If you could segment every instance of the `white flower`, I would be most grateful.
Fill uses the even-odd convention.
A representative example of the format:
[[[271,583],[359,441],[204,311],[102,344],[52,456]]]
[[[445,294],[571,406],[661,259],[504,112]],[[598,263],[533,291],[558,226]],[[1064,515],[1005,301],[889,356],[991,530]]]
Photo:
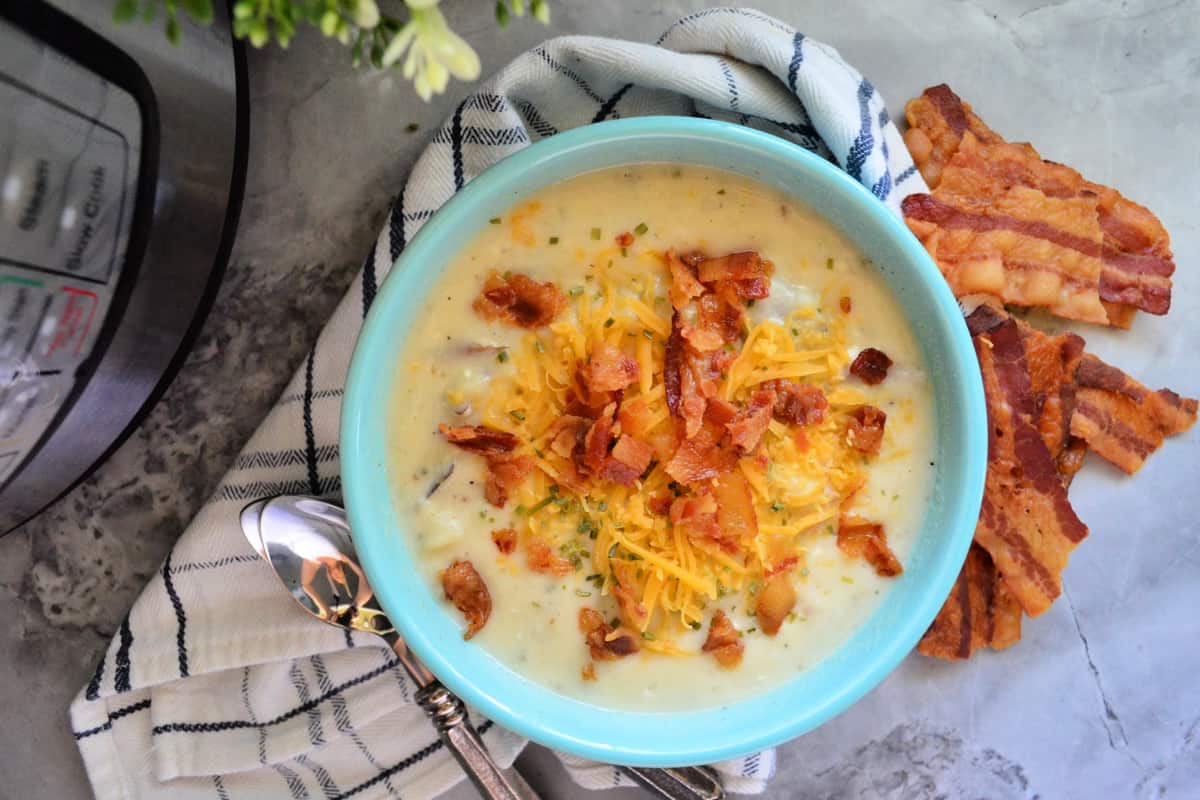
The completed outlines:
[[[384,67],[393,65],[408,51],[402,70],[404,77],[413,81],[414,87],[423,100],[427,101],[434,95],[444,92],[450,76],[466,81],[475,80],[481,74],[479,57],[466,41],[450,30],[437,5],[438,0],[405,0],[411,11],[411,20],[396,34],[381,56]]]
[[[380,13],[375,0],[358,0],[357,4],[354,10],[354,22],[359,28],[368,29],[374,28],[380,22]]]

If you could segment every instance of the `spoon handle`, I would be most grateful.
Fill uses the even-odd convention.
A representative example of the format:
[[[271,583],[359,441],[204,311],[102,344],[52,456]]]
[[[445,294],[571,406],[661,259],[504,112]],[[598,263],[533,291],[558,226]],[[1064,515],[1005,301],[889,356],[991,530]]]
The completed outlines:
[[[719,776],[710,767],[646,768],[623,766],[622,770],[641,785],[661,797],[670,800],[722,800],[725,796]]]
[[[441,684],[411,653],[404,642],[394,632],[384,636],[415,683],[419,686],[415,699],[432,721],[442,740],[481,794],[489,800],[542,800],[515,769],[503,770],[494,761],[476,730],[470,724],[464,702]]]

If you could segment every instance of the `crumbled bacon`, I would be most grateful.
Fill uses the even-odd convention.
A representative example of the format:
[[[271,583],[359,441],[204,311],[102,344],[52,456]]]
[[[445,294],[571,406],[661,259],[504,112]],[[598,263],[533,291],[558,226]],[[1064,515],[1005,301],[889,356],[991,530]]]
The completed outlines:
[[[514,457],[492,457],[487,460],[488,468],[485,483],[485,497],[494,507],[503,508],[506,503],[510,493],[516,489],[528,474],[536,468],[536,464],[532,458],[526,455]]]
[[[702,420],[700,428],[694,436],[681,442],[665,468],[668,475],[674,480],[682,484],[687,484],[716,477],[734,467],[737,460],[737,450],[729,440],[723,424],[714,420],[711,413]],[[715,409],[720,407],[715,403],[709,406]]]
[[[837,547],[848,556],[864,558],[875,570],[877,575],[884,577],[892,577],[903,573],[903,567],[889,548],[883,525],[851,516],[844,515],[839,518],[837,537]]]
[[[583,469],[592,474],[597,474],[602,470],[608,457],[611,436],[616,408],[616,403],[610,403],[603,410],[600,415],[591,425],[585,434],[582,451],[579,460]]]
[[[776,401],[775,391],[768,389],[757,389],[751,395],[748,402],[726,426],[733,444],[743,454],[752,452],[759,444],[771,421]]]
[[[759,626],[768,637],[776,635],[785,619],[795,606],[797,599],[797,593],[790,579],[785,572],[770,577],[756,596],[755,611]]]
[[[852,311],[852,298],[848,296],[842,296],[839,300],[839,307],[843,313],[848,314]]]
[[[686,262],[672,249],[668,251],[666,255],[672,280],[669,290],[669,294],[672,305],[676,310],[681,310],[694,298],[701,296],[707,290],[702,283],[697,279],[695,266]]]
[[[853,361],[849,369],[850,373],[869,385],[879,385],[887,376],[888,371],[893,362],[884,352],[873,347],[869,347],[862,350]]]
[[[515,550],[517,545],[517,532],[512,528],[495,529],[491,533],[492,540],[499,551],[506,555],[512,554]]]
[[[574,571],[572,564],[567,560],[555,554],[550,545],[541,536],[531,533],[525,539],[525,552],[527,565],[532,571],[557,576],[566,576]]]
[[[448,442],[462,449],[484,456],[488,466],[484,490],[485,497],[492,505],[502,508],[507,501],[508,496],[537,465],[527,456],[513,456],[512,452],[520,442],[513,434],[486,426],[465,426],[451,427],[444,424],[439,424],[439,430]]]
[[[669,512],[669,517],[673,526],[681,529],[690,540],[719,542],[723,534],[717,520],[717,502],[711,494],[704,493],[678,497],[672,502]]]
[[[623,628],[615,630],[606,623],[602,615],[594,609],[580,608],[579,623],[581,631],[585,634],[585,638],[591,657],[595,661],[613,660],[635,653],[639,650],[639,644],[633,633]]]
[[[470,639],[487,623],[492,607],[490,594],[483,580],[470,562],[465,560],[455,560],[440,574],[441,584],[445,595],[466,618],[468,626],[462,638]]]
[[[634,242],[634,236],[632,232],[626,231],[616,235],[615,240],[616,244],[621,247],[630,247]]]
[[[737,552],[742,542],[752,542],[757,535],[758,528],[753,495],[748,482],[739,470],[733,470],[721,475],[714,483],[712,491],[717,505],[716,519],[721,532],[720,545],[728,552]]]
[[[617,418],[623,433],[640,438],[647,434],[654,420],[649,404],[644,397],[640,396],[631,400],[622,402],[617,414]]]
[[[761,389],[770,390],[777,394],[773,411],[775,419],[785,424],[801,426],[823,422],[828,403],[823,391],[818,387],[788,379],[776,379],[759,384]]]
[[[580,367],[579,375],[589,391],[593,393],[609,392],[622,389],[636,381],[639,374],[638,362],[624,353],[614,345],[603,343],[594,349],[587,363]]]
[[[493,271],[485,282],[480,295],[474,300],[473,307],[480,316],[489,321],[500,321],[512,325],[531,329],[549,324],[567,306],[567,298],[552,282],[539,283],[524,275],[511,273],[505,276]]]
[[[647,469],[654,455],[654,451],[651,446],[627,434],[623,434],[618,440],[600,473],[602,479],[628,486],[632,485]]]
[[[631,562],[612,559],[609,563],[616,581],[611,587],[611,591],[618,605],[620,619],[627,626],[633,629],[644,629],[649,619],[648,611],[638,598],[635,588],[635,574],[636,569]]]
[[[451,427],[443,423],[438,426],[439,431],[448,442],[462,449],[489,457],[510,453],[519,445],[519,439],[513,434],[483,425]]]
[[[851,447],[868,454],[877,454],[882,443],[884,429],[886,421],[886,413],[874,406],[867,405],[857,408],[852,415],[847,430],[847,442]]]
[[[732,669],[739,665],[742,659],[744,651],[744,643],[740,634],[722,609],[718,609],[713,615],[707,637],[702,647],[703,652],[711,652],[720,666],[727,669]]]
[[[674,497],[668,490],[660,490],[649,497],[646,502],[647,510],[651,513],[660,516],[668,516]]]
[[[570,459],[584,436],[591,422],[588,418],[569,414],[564,414],[556,419],[547,430],[545,437],[549,443],[549,449],[556,454],[566,459]]]
[[[675,418],[683,418],[684,414],[682,391],[682,376],[684,368],[684,343],[680,327],[680,313],[677,309],[672,315],[672,329],[665,346],[663,377],[665,398],[670,412]]]

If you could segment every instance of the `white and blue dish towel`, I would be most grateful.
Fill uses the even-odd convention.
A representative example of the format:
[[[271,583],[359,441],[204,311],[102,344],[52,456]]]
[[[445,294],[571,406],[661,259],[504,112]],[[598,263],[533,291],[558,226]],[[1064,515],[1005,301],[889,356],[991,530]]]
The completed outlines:
[[[338,449],[339,412],[348,363],[365,312],[390,267],[423,222],[469,180],[511,153],[563,130],[609,119],[664,114],[710,117],[746,125],[791,140],[834,161],[897,213],[902,195],[926,189],[872,85],[828,46],[754,10],[721,8],[694,13],[673,24],[654,44],[575,36],[554,39],[518,57],[462,102],[420,156],[363,268],[290,384],[130,611],[91,679],[71,705],[71,723],[95,793],[100,800],[139,798],[431,798],[464,778],[412,699],[413,689],[392,654],[368,634],[349,635],[309,618],[287,597],[242,537],[237,513],[251,499],[282,493],[340,496]],[[769,751],[717,765],[731,793],[761,793],[774,772],[774,752]],[[591,789],[630,783],[614,768],[563,757],[575,781]],[[526,742],[476,715],[474,721],[497,760],[508,766]]]

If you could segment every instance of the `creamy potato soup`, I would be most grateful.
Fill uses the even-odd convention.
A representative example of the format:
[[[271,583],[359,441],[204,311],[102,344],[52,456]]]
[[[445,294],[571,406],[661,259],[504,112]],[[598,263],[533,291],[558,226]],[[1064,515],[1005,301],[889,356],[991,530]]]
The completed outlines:
[[[900,307],[870,263],[815,211],[745,177],[702,167],[647,164],[596,171],[550,186],[496,218],[467,242],[434,284],[399,359],[389,430],[394,499],[426,582],[464,626],[464,635],[519,673],[562,694],[614,709],[677,710],[725,704],[776,686],[829,656],[874,612],[902,570],[922,523],[933,481],[933,402],[926,365]]]

